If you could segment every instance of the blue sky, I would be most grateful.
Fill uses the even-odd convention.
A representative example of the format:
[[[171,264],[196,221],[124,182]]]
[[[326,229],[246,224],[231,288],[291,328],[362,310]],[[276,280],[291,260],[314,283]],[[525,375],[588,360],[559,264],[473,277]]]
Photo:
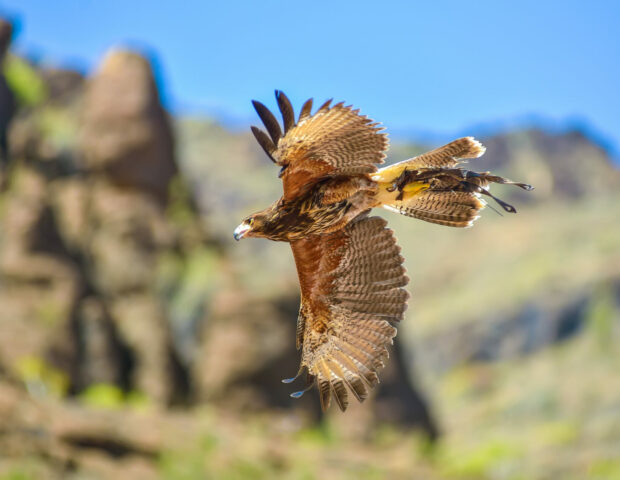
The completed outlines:
[[[310,95],[318,101],[330,97],[352,103],[394,132],[430,132],[441,135],[467,132],[468,128],[501,126],[541,116],[551,122],[587,125],[616,147],[620,144],[620,1],[451,1],[417,2],[315,1],[311,2],[186,0],[161,2],[141,0],[0,0],[0,11],[16,17],[20,24],[16,50],[33,55],[45,62],[91,69],[109,47],[121,44],[147,47],[157,55],[166,104],[174,111],[210,113],[240,127],[256,120],[249,99],[256,98],[273,106],[273,88],[283,89],[298,107]]]

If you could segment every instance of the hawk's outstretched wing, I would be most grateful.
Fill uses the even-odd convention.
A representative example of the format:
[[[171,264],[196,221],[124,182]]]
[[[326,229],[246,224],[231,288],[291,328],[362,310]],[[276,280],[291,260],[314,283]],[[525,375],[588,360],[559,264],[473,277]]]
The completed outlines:
[[[274,162],[282,167],[281,174],[283,181],[285,199],[290,200],[310,188],[319,180],[327,176],[360,174],[377,172],[376,164],[382,164],[388,144],[387,136],[377,124],[351,107],[340,103],[330,107],[331,100],[324,103],[315,113],[311,115],[312,99],[308,100],[303,106],[297,122],[289,99],[281,91],[276,91],[276,96],[283,119],[284,134],[275,116],[260,102],[252,101],[269,134],[255,127],[251,128],[259,143]]]
[[[390,323],[401,321],[409,294],[403,288],[408,282],[399,248],[391,230],[386,228],[386,221],[378,217],[367,218],[363,213],[341,230],[326,235],[314,236],[291,243],[301,286],[301,304],[297,328],[297,347],[302,349],[301,366],[307,368],[309,374],[316,379],[323,410],[329,406],[332,393],[341,410],[345,410],[348,404],[347,387],[360,402],[367,397],[367,387],[372,387],[378,382],[377,369],[383,366],[383,361],[388,355],[387,349],[397,331]]]

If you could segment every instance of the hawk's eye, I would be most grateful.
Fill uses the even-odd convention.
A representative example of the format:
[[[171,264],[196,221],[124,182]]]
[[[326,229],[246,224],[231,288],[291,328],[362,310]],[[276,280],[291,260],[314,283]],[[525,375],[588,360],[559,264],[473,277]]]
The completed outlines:
[[[254,218],[250,218],[248,222],[249,226],[252,227],[254,222]]]

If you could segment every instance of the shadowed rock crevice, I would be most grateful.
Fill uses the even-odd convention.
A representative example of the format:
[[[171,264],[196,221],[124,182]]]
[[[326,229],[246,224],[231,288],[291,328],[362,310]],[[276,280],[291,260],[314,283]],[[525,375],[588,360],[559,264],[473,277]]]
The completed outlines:
[[[408,361],[400,339],[396,337],[386,368],[381,372],[381,381],[378,392],[374,400],[374,409],[377,422],[384,422],[405,427],[419,428],[431,442],[438,439],[440,431],[428,402],[424,395],[414,381],[404,381],[412,376],[411,368],[412,362]]]
[[[5,56],[11,42],[13,30],[11,24],[0,17],[0,182],[4,183],[4,173],[8,164],[8,151],[7,136],[9,124],[14,114],[16,107],[16,100],[14,95],[7,83],[3,70]]]
[[[74,434],[67,434],[60,437],[60,440],[74,448],[81,449],[96,450],[116,459],[134,455],[144,457],[150,460],[156,460],[159,452],[147,449],[143,449],[136,445],[129,442],[124,442],[120,440],[112,438],[105,438],[100,435],[91,435],[93,436]]]

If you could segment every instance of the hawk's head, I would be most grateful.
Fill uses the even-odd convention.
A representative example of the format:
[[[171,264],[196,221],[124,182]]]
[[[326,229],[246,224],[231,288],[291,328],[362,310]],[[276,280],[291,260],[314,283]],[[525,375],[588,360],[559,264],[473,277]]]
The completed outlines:
[[[246,237],[264,237],[266,233],[265,228],[271,218],[270,212],[266,211],[261,211],[248,217],[241,222],[234,231],[233,235],[236,241]]]

